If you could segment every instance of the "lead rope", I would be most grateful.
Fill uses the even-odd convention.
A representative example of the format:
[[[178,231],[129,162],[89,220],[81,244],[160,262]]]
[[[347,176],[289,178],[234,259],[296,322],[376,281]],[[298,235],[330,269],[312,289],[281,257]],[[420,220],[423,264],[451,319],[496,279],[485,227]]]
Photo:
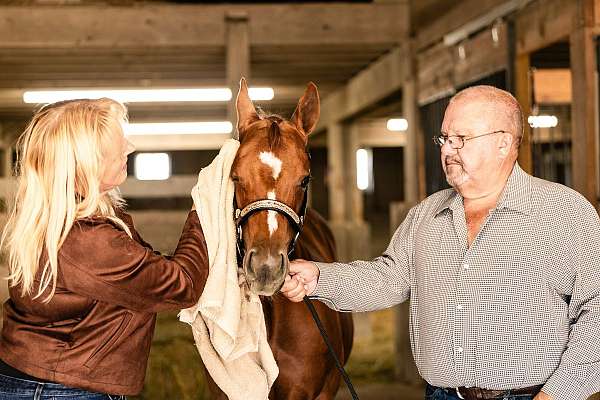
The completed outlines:
[[[335,352],[326,332],[318,315],[311,300],[306,296],[304,296],[303,300],[306,305],[311,313],[314,320],[327,347],[329,352],[333,358],[335,362],[337,368],[341,374],[354,400],[360,400],[352,384],[350,379]]]

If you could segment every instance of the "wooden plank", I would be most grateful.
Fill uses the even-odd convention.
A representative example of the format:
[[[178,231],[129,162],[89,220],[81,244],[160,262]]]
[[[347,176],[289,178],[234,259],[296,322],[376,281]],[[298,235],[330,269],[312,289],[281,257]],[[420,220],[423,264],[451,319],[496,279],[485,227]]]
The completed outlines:
[[[499,5],[505,3],[505,0],[465,0],[458,3],[447,13],[434,20],[431,24],[418,30],[416,36],[416,46],[419,51],[440,41],[444,35],[462,26],[468,22],[489,12]]]
[[[483,31],[463,43],[464,54],[464,59],[461,59],[458,50],[453,53],[455,61],[452,65],[454,65],[454,83],[457,87],[490,75],[496,72],[507,68],[508,52],[507,28],[505,23],[498,23],[491,28]]]
[[[523,127],[524,131],[519,153],[518,162],[523,170],[531,174],[533,173],[533,166],[531,140],[532,133],[531,128],[527,122],[527,118],[531,113],[532,104],[531,103],[531,92],[532,88],[531,83],[530,62],[528,53],[516,56],[514,69],[515,79],[515,96],[521,107],[524,117],[524,123]]]
[[[22,48],[37,47],[111,48],[216,45],[225,46],[225,16],[227,12],[247,12],[252,44],[275,45],[302,44],[312,45],[344,43],[349,44],[390,43],[390,39],[404,37],[409,30],[404,20],[404,3],[377,3],[372,4],[264,4],[228,5],[185,5],[145,4],[132,7],[88,6],[3,6],[0,16],[0,47]]]
[[[507,28],[505,23],[500,23],[479,33],[458,45],[448,47],[441,43],[417,54],[419,88],[418,99],[419,104],[425,104],[455,92],[455,88],[489,75],[502,69],[506,69],[508,56]]]
[[[353,125],[354,129],[358,132],[358,137],[357,139],[359,147],[375,148],[376,147],[405,147],[407,134],[406,132],[392,132],[387,129],[387,118],[380,118],[382,119],[368,120],[358,122]]]
[[[572,101],[572,74],[570,69],[565,68],[563,69],[537,69],[532,71],[533,86],[534,100],[536,104],[542,103],[545,104],[570,104]]]
[[[348,81],[348,83],[323,100],[321,110],[321,119],[316,129],[321,131],[331,122],[341,121],[356,115],[380,101],[400,91],[404,83],[406,71],[405,64],[406,48],[396,48]]]
[[[547,0],[541,1],[539,0],[517,14],[515,24],[517,43],[516,54],[526,54],[541,49],[558,41],[566,39],[574,27],[575,16],[577,10],[576,1],[570,0]]]
[[[182,135],[131,135],[128,138],[136,148],[136,151],[167,151],[190,150],[213,150],[221,148],[226,139],[230,138],[231,134],[210,134]]]
[[[431,48],[417,54],[417,63],[418,97],[417,99],[419,104],[424,104],[428,103],[455,91],[453,63],[454,61],[453,48],[447,47],[441,43]]]
[[[146,181],[138,180],[133,177],[128,177],[124,183],[119,186],[122,196],[128,198],[158,198],[181,197],[188,197],[190,194],[190,190],[198,181],[198,175],[172,175],[169,179],[161,181]]]
[[[571,112],[572,118],[572,167],[573,187],[582,194],[593,204],[598,208],[598,129],[596,125],[597,111],[598,85],[595,75],[596,63],[593,29],[589,27],[580,27],[572,33],[570,39],[573,99]],[[581,2],[580,6],[587,12],[592,12],[591,2]]]

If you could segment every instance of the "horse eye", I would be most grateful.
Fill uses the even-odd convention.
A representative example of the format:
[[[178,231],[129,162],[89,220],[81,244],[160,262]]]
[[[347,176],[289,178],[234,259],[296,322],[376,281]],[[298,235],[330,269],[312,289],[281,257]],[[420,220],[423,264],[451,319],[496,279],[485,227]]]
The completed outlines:
[[[233,182],[236,183],[240,181],[240,180],[239,176],[235,175],[233,175],[230,177]]]
[[[311,178],[311,176],[305,176],[301,182],[301,187],[305,189],[306,188],[307,188],[310,182]]]

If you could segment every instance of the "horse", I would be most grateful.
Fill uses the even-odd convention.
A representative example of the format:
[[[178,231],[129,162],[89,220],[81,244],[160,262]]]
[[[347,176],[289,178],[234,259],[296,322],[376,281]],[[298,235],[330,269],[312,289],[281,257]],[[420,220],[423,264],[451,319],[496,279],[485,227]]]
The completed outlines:
[[[334,398],[340,383],[340,376],[308,308],[302,303],[293,303],[278,293],[288,273],[290,256],[314,261],[333,262],[336,258],[334,238],[324,219],[315,210],[306,207],[310,173],[309,153],[307,149],[308,137],[316,125],[320,111],[318,89],[313,83],[309,83],[290,120],[257,111],[249,97],[246,80],[242,78],[236,103],[238,119],[237,128],[240,145],[232,166],[230,177],[234,181],[240,263],[250,290],[260,296],[265,316],[268,340],[279,369],[279,375],[270,392],[269,399],[304,400],[312,399],[327,400]],[[340,360],[344,364],[350,355],[353,337],[352,314],[333,311],[320,302],[313,303]],[[215,399],[227,398],[209,378],[209,387]]]

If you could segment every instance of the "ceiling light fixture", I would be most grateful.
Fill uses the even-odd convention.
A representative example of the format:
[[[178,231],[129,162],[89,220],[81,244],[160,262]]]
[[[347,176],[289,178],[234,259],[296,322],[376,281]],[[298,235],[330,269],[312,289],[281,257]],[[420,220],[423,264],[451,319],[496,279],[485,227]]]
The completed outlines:
[[[149,102],[226,102],[232,100],[232,91],[228,88],[189,88],[185,89],[123,89],[109,90],[101,89],[79,90],[46,90],[25,91],[23,95],[23,102],[30,104],[44,104],[67,100],[79,99],[108,97],[124,103]],[[249,88],[249,94],[251,99],[257,101],[266,101],[274,99],[274,89],[267,87]]]

